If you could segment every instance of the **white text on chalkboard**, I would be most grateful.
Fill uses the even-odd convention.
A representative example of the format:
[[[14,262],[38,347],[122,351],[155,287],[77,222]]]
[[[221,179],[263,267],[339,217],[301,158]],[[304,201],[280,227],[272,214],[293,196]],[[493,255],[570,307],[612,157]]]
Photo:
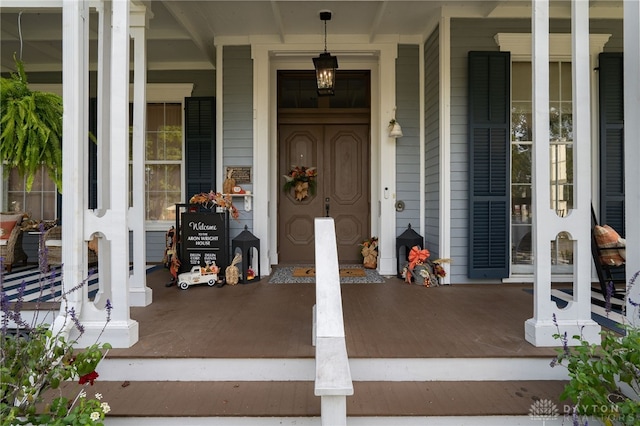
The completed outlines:
[[[201,222],[191,222],[190,221],[189,226],[192,230],[200,231],[213,230],[217,230],[217,225],[212,224],[208,224]]]

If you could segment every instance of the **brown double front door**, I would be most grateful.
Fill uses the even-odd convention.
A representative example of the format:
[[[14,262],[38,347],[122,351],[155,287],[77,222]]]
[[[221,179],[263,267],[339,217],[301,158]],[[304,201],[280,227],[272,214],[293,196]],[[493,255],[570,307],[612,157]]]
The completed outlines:
[[[278,250],[280,263],[314,263],[314,218],[329,216],[335,219],[339,263],[360,263],[359,243],[370,236],[370,148],[368,123],[345,123],[344,117],[339,118],[340,123],[331,123],[331,118],[323,117],[315,123],[291,124],[279,124],[278,163],[280,190],[278,200]],[[316,190],[302,200],[296,200],[294,190],[286,192],[282,190],[285,180],[283,176],[287,174],[292,166],[317,167]]]

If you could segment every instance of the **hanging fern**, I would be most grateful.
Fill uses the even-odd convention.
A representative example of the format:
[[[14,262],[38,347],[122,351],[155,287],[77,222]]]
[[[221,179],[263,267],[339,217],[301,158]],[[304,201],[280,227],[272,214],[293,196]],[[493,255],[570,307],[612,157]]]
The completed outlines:
[[[60,192],[62,187],[62,141],[63,107],[62,98],[56,94],[36,91],[32,91],[28,88],[27,79],[23,63],[14,57],[17,67],[17,73],[12,73],[10,78],[1,78],[0,91],[0,157],[4,164],[5,178],[11,170],[16,167],[21,176],[26,176],[26,190],[30,193],[35,175],[41,166],[45,167],[50,177]]]

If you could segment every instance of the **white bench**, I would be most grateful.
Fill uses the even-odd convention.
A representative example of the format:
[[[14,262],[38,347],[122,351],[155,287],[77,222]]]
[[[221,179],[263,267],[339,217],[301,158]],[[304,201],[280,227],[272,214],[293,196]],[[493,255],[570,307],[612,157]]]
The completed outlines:
[[[346,396],[354,394],[345,338],[336,241],[334,222],[332,218],[315,218],[316,291],[316,302],[313,313],[313,334],[312,339],[316,349],[316,362],[315,395],[321,397],[321,421],[323,426],[346,426]]]

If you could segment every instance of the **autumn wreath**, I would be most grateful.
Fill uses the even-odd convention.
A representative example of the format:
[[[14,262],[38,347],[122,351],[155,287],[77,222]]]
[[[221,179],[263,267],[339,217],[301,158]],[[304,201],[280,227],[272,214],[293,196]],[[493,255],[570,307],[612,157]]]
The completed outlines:
[[[316,187],[316,182],[317,172],[316,167],[292,166],[291,170],[287,174],[282,176],[286,179],[283,188],[286,193],[293,188],[295,191],[295,196],[296,200],[301,201],[306,198],[309,194],[315,195]]]

